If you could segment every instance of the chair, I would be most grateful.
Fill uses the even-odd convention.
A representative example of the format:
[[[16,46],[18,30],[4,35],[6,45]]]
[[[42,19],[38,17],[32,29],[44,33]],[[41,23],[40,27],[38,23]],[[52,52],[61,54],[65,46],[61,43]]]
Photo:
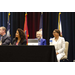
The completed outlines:
[[[11,43],[8,45],[13,45]]]
[[[66,61],[64,60],[68,61],[67,56],[68,56],[68,52],[69,42],[67,40],[65,43],[65,48],[64,53],[65,53],[64,57],[61,58],[61,61]]]

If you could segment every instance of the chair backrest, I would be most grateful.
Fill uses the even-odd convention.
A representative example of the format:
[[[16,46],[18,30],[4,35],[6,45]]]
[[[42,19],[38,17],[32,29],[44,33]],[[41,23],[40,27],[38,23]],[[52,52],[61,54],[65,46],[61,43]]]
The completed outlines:
[[[13,45],[11,43],[8,45]]]
[[[66,57],[68,55],[68,51],[69,43],[68,41],[65,41],[65,50],[64,50]]]

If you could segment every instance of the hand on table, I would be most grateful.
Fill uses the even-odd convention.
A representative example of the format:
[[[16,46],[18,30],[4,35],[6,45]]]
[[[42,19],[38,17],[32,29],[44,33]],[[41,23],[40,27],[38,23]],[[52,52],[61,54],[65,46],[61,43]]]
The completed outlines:
[[[57,51],[56,55],[60,54],[58,53]]]
[[[0,43],[1,46],[3,44],[1,43]]]

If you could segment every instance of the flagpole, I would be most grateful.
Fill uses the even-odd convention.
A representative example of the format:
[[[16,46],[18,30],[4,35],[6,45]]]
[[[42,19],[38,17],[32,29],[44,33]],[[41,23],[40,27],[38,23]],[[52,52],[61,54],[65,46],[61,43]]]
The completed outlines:
[[[43,14],[43,12],[40,13]]]
[[[60,31],[62,37],[62,32],[61,21],[60,19],[61,17],[60,18],[61,12],[59,12],[58,17],[58,28]]]
[[[8,20],[7,25],[8,23],[7,30],[7,36],[11,36],[10,33],[10,20],[9,22],[10,18],[9,20],[10,16],[10,11],[8,14]]]
[[[41,15],[43,15],[43,12],[41,12]],[[39,31],[41,31],[43,29],[41,28]]]
[[[27,12],[25,12],[25,20],[24,27],[24,31],[26,36],[27,44],[28,46],[28,37],[29,37],[27,24]]]
[[[60,31],[60,16],[61,12],[59,12],[58,17],[58,28]]]
[[[27,12],[26,13],[27,15]]]
[[[29,37],[29,33],[27,36]],[[24,13],[27,14],[27,13],[28,12]]]
[[[59,22],[60,22],[60,16],[61,12],[59,12]],[[60,24],[60,23],[59,23],[59,24]]]
[[[38,31],[41,31],[42,32],[42,37],[41,38],[43,38],[43,28]],[[41,12],[41,15],[43,15],[43,12]],[[43,27],[43,26],[42,27]]]
[[[62,28],[61,23],[60,24],[60,28],[61,38],[62,36]],[[59,12],[59,17],[61,14],[61,12]],[[60,22],[61,22],[61,17],[60,18]]]
[[[27,14],[27,13],[28,12],[24,13]]]
[[[8,14],[8,20],[9,22],[10,11]]]

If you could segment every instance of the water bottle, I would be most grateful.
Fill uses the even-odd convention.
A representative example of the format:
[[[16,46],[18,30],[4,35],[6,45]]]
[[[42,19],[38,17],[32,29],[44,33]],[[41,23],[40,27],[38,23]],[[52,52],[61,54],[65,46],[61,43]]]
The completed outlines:
[[[51,37],[50,39],[50,44],[51,46],[53,41]]]

